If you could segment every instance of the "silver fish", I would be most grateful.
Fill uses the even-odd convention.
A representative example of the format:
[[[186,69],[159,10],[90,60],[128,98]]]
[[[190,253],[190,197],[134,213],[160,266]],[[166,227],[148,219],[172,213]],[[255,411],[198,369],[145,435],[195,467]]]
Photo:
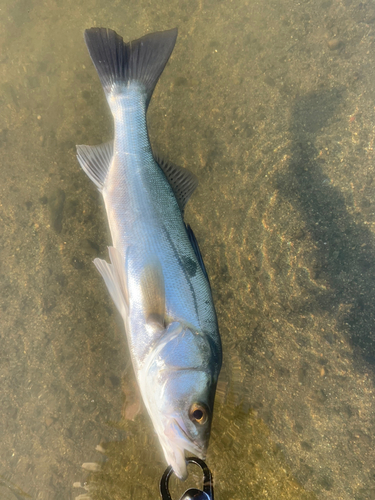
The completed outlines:
[[[216,386],[222,360],[221,344],[210,286],[198,245],[191,228],[184,223],[183,214],[186,203],[198,184],[196,177],[189,171],[156,158],[153,154],[149,140],[146,121],[146,112],[154,88],[173,50],[177,35],[177,29],[147,35],[128,44],[112,30],[101,28],[92,28],[85,31],[85,40],[92,60],[96,68],[114,119],[115,129],[114,141],[100,146],[77,146],[77,156],[81,166],[103,195],[113,244],[109,249],[110,264],[100,259],[95,259],[94,263],[100,272],[115,303],[123,318],[133,365],[143,400],[162,446],[167,463],[172,466],[176,475],[182,479],[187,477],[185,450],[205,459],[209,439]]]

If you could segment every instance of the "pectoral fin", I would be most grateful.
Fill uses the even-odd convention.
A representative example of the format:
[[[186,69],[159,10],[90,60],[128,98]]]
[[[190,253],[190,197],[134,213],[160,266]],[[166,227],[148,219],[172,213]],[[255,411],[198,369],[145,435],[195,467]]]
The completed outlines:
[[[164,278],[161,265],[158,259],[155,258],[150,260],[145,266],[141,275],[141,287],[145,316],[147,325],[153,329],[158,330],[165,328],[165,293]]]

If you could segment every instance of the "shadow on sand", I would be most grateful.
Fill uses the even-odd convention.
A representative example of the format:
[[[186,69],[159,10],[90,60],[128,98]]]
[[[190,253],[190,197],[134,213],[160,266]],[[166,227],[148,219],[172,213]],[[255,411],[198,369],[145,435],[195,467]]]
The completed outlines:
[[[288,199],[304,219],[307,229],[316,245],[312,269],[314,279],[324,279],[328,285],[327,290],[311,295],[299,313],[319,313],[319,311],[332,311],[336,317],[340,306],[343,312],[339,314],[339,327],[347,334],[356,353],[372,365],[375,373],[375,242],[372,234],[364,224],[355,220],[349,212],[343,195],[338,188],[333,186],[324,171],[323,164],[318,157],[318,152],[314,145],[315,137],[334,115],[342,100],[344,90],[333,89],[328,91],[310,94],[296,100],[294,106],[291,125],[292,141],[291,159],[287,171],[277,177],[277,187],[281,195]]]

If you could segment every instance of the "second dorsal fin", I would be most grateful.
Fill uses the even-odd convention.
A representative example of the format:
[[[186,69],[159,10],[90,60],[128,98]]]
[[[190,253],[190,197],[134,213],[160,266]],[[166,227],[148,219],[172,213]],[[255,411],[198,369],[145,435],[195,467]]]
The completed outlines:
[[[168,162],[156,155],[153,157],[164,173],[172,188],[176,198],[182,214],[189,199],[198,185],[198,180],[196,176],[186,168],[180,167]]]

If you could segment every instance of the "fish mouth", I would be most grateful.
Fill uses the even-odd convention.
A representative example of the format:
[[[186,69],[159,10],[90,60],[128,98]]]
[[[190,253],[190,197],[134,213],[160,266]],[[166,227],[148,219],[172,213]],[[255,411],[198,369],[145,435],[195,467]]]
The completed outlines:
[[[166,460],[172,467],[176,476],[183,480],[184,480],[188,477],[187,466],[185,456],[185,450],[195,455],[204,460],[206,456],[206,447],[199,446],[196,442],[192,441],[189,437],[182,422],[181,424],[176,418],[172,418],[164,432],[167,439],[166,443],[162,445]]]
[[[185,443],[184,449],[193,453],[203,460],[206,458],[206,448],[205,446],[201,446],[190,438],[189,437],[185,428],[185,426],[176,419],[174,419],[175,423],[178,427],[180,431],[179,435],[182,440],[182,444]]]

